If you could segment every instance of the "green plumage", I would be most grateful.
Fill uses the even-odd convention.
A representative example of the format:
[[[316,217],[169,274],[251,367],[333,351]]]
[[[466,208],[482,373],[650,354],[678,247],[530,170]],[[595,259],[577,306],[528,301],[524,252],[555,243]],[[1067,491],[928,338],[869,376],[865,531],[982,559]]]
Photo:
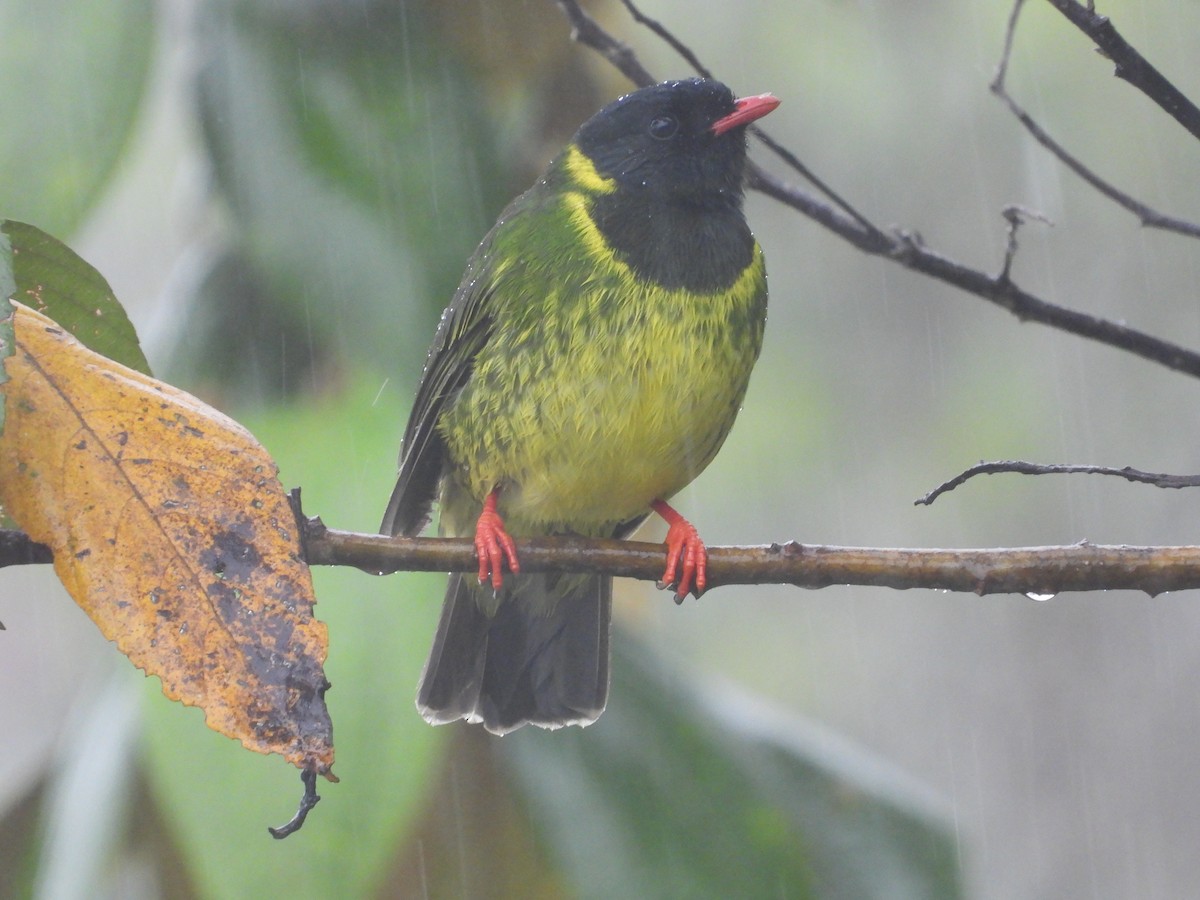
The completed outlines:
[[[509,206],[478,248],[438,329],[404,439],[400,478],[383,523],[384,533],[413,533],[421,528],[435,498],[441,507],[440,532],[452,536],[472,535],[485,498],[495,490],[507,532],[516,537],[561,533],[601,536],[625,535],[645,517],[653,500],[670,498],[710,463],[733,424],[762,342],[767,296],[764,259],[741,214],[741,182],[745,151],[744,126],[713,135],[712,125],[738,108],[729,90],[712,81],[695,80],[651,87],[615,102],[588,121],[539,182]],[[507,575],[499,593],[469,576],[452,576],[442,620],[417,702],[431,722],[469,718],[500,734],[529,721],[547,727],[592,721],[602,711],[607,694],[610,579],[593,576]]]

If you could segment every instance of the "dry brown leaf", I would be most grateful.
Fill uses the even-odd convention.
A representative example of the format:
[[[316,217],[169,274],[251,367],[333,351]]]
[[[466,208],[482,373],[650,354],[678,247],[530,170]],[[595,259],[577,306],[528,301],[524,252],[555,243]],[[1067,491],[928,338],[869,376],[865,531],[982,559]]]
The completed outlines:
[[[297,527],[271,457],[243,427],[190,395],[88,350],[42,314],[14,303],[16,351],[6,364],[8,417],[0,444],[0,502],[28,534],[53,548],[56,571],[73,598],[136,665],[161,678],[166,696],[204,709],[208,725],[260,753],[280,753],[294,765],[332,777],[332,727],[324,701],[327,628],[313,617],[314,600],[309,569],[300,556]]]

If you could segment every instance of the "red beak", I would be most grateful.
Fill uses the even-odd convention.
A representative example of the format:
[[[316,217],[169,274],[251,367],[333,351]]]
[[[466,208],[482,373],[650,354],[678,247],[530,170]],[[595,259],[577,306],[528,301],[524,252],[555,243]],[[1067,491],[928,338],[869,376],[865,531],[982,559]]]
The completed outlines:
[[[711,127],[711,131],[714,136],[719,136],[735,128],[746,125],[764,116],[776,108],[782,102],[770,93],[742,98],[735,101],[735,111],[715,121]]]

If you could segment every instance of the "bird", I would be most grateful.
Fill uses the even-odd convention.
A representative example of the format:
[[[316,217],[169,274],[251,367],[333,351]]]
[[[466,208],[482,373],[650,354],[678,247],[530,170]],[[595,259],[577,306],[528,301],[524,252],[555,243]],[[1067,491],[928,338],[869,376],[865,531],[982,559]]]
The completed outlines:
[[[437,504],[441,536],[474,537],[479,573],[450,574],[442,612],[418,691],[417,708],[432,725],[466,719],[500,736],[529,723],[547,729],[594,723],[608,703],[612,576],[521,572],[516,542],[530,536],[627,537],[653,512],[667,521],[666,564],[660,586],[674,590],[677,602],[706,588],[708,554],[696,528],[667,502],[713,460],[735,421],[762,345],[767,309],[766,262],[742,212],[748,125],[779,106],[771,93],[738,98],[714,79],[692,78],[650,85],[618,98],[585,121],[532,187],[511,202],[482,239],[436,329],[402,440],[398,479],[381,524],[382,534],[414,536],[424,528]]]

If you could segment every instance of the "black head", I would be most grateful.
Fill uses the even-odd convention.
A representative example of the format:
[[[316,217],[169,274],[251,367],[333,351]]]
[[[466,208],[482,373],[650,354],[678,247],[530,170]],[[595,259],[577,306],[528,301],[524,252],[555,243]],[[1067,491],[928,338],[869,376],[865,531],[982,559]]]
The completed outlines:
[[[776,107],[778,101],[768,95],[738,101],[726,85],[706,78],[662,83],[633,92],[606,106],[580,127],[574,141],[602,176],[616,179],[620,188],[635,189],[701,202],[720,197],[737,200],[741,195],[741,182],[746,154],[745,126]]]

